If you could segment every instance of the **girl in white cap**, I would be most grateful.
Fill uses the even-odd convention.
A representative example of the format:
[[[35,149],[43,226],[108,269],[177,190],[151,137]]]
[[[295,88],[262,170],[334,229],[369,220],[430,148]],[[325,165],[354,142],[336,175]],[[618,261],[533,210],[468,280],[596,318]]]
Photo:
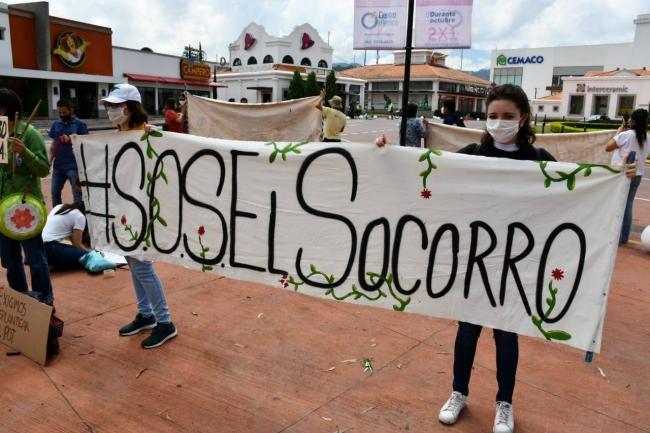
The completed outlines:
[[[176,336],[177,332],[174,325],[171,321],[163,286],[155,270],[153,262],[139,260],[133,257],[126,257],[131,272],[136,294],[138,312],[134,320],[120,329],[118,333],[122,336],[134,335],[146,329],[153,329],[151,335],[140,343],[145,349],[158,347]],[[128,84],[118,84],[103,101],[109,118],[117,126],[119,131],[144,130],[148,119],[147,113],[142,106],[140,93],[136,87]]]

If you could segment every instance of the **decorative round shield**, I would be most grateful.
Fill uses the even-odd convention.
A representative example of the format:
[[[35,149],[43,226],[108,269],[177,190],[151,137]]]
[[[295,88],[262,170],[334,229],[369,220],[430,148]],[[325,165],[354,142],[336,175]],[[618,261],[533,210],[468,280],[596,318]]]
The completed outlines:
[[[32,238],[40,234],[45,224],[47,217],[47,213],[44,205],[39,199],[32,195],[20,193],[15,193],[4,198],[0,203],[0,233],[12,239],[19,240],[24,240]]]

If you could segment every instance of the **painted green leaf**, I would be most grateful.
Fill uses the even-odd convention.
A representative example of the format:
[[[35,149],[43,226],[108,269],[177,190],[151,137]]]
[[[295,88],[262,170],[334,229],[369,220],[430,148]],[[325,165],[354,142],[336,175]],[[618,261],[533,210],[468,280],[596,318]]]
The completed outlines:
[[[419,174],[419,176],[424,177],[428,175],[429,171],[428,169],[423,171]]]
[[[167,223],[165,219],[162,217],[158,216],[158,220],[160,223],[162,225],[166,227],[167,227]]]
[[[149,134],[150,135],[154,137],[161,137],[164,135],[159,131],[155,130],[151,130]]]
[[[284,153],[282,153],[282,159],[286,161],[286,154]]]
[[[548,306],[553,306],[554,304],[553,300],[551,299],[553,298],[546,298],[546,302]]]
[[[151,173],[148,172],[146,175],[148,182],[151,182],[152,181],[152,177]]]
[[[269,162],[272,163],[273,163],[277,156],[277,151],[273,151],[270,155],[269,158]]]
[[[549,188],[552,182],[550,178],[546,178],[544,182],[545,187],[548,188]]]
[[[210,250],[210,248],[209,247],[205,247],[203,248],[204,252],[209,252]]]
[[[293,152],[297,154],[301,154],[301,150],[297,148],[295,148],[291,150],[293,151]]]
[[[167,185],[168,183],[168,179],[165,173],[161,171],[160,174],[160,176]]]
[[[205,258],[205,254],[206,253],[202,252],[199,254],[201,258]]]
[[[567,186],[568,190],[572,191],[575,187],[575,177],[576,176],[572,175],[568,178],[567,182]]]
[[[568,175],[568,173],[561,171],[557,171],[557,175],[558,174],[563,177],[566,178]]]
[[[538,317],[533,315],[531,318],[532,321],[535,326],[538,327],[541,325],[541,321]]]
[[[438,156],[442,156],[442,151],[438,149],[432,149],[432,152]]]
[[[424,162],[422,161],[426,160],[427,156],[429,152],[426,152],[421,155],[420,156],[418,160],[420,162]]]
[[[142,136],[140,137],[140,141],[142,141],[146,140],[148,135],[147,132],[144,132]]]
[[[584,176],[586,177],[591,176],[589,175],[593,172],[592,171],[591,167],[587,166],[586,170],[585,168]]]
[[[545,335],[546,337],[551,339],[564,341],[568,340],[572,338],[570,334],[564,331],[560,330],[550,330],[552,331],[547,331]]]
[[[267,146],[272,145],[276,144],[276,143],[272,141],[273,142],[268,142],[264,144]]]
[[[147,146],[147,150],[146,151],[148,159],[152,159],[153,157],[153,149],[149,146]]]
[[[213,267],[209,265],[204,265],[203,268],[204,269],[208,271],[214,270],[213,269]]]

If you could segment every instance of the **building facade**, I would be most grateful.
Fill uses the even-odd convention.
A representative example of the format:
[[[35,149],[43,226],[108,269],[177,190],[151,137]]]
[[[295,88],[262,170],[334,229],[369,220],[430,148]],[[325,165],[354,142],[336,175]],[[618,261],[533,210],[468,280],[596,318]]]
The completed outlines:
[[[520,85],[531,100],[562,91],[562,77],[582,76],[591,71],[607,71],[617,68],[637,68],[650,65],[650,13],[636,16],[634,23],[636,27],[634,40],[630,43],[574,46],[494,50],[491,57],[491,81],[498,85],[508,83]]]
[[[331,71],[333,50],[319,35],[314,27],[306,23],[296,27],[288,36],[276,37],[268,34],[262,25],[251,23],[242,30],[236,40],[229,45],[229,51],[231,70],[217,73],[217,81],[227,87],[218,91],[218,99],[227,101],[255,103],[278,102],[288,99],[289,83],[295,70],[299,71],[304,79],[310,71],[315,73],[318,82],[324,83],[327,74]],[[343,98],[345,105],[360,103],[364,103],[364,80],[337,75],[338,94]]]
[[[213,82],[212,71],[215,65],[200,61],[192,62],[191,71],[183,71],[184,57],[154,53],[148,49],[137,50],[112,46],[112,30],[106,27],[50,16],[47,1],[9,5],[0,2],[0,87],[13,88],[20,96],[28,112],[40,101],[39,117],[56,117],[56,105],[60,98],[73,100],[78,115],[83,118],[97,118],[105,115],[101,99],[107,95],[113,85],[124,82],[136,85],[141,91],[144,104],[150,115],[160,113],[166,97],[177,97],[184,90],[206,96],[212,95]]]
[[[444,100],[453,100],[457,110],[463,113],[483,113],[485,109],[485,100],[491,85],[490,82],[459,70],[452,69],[445,66],[445,55],[428,50],[413,50],[411,61],[409,93],[409,101],[416,103],[423,114],[428,114],[442,107]],[[397,109],[401,109],[404,80],[405,51],[394,51],[394,64],[379,64],[362,66],[342,71],[340,76],[362,79],[367,81],[366,90],[367,95],[365,109],[371,111],[385,111],[390,102]]]

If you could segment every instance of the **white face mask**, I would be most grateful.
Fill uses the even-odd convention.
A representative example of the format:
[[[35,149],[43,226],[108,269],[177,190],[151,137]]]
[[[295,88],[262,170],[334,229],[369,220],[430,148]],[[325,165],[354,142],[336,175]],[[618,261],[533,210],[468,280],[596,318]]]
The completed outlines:
[[[511,142],[516,136],[520,128],[519,124],[519,120],[488,119],[487,118],[486,125],[487,130],[496,142],[506,144]]]
[[[117,125],[120,125],[125,122],[128,118],[128,117],[124,112],[124,108],[120,107],[115,107],[107,109],[107,113],[109,120],[113,123]]]

